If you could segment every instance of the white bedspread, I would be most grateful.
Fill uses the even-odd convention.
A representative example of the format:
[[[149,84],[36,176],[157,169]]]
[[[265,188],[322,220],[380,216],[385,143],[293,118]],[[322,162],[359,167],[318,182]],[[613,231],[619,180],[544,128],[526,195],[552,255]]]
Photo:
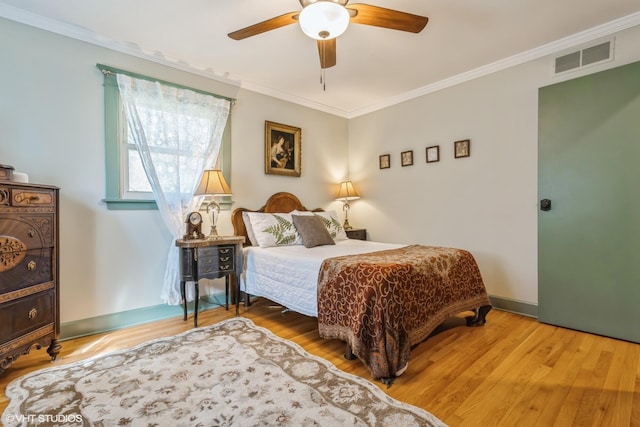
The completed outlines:
[[[332,257],[364,253],[399,248],[403,245],[349,239],[336,241],[335,245],[320,246],[312,248],[306,248],[301,245],[284,246],[264,248],[250,247],[244,249],[244,267],[241,279],[240,289],[252,295],[264,297],[289,309],[305,315],[317,317],[317,287],[319,270],[323,260]]]

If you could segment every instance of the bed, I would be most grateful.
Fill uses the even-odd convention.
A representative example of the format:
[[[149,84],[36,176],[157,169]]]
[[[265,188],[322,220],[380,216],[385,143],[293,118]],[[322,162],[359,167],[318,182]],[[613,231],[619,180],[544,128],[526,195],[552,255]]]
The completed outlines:
[[[233,210],[232,219],[235,234],[246,237],[243,272],[238,288],[246,295],[245,304],[249,305],[248,296],[264,297],[288,309],[317,318],[320,336],[329,339],[340,339],[347,343],[348,354],[356,356],[367,366],[373,378],[389,384],[407,368],[411,347],[423,341],[447,318],[468,311],[474,314],[466,318],[469,326],[483,326],[491,306],[477,263],[468,251],[460,249],[414,245],[403,245],[347,239],[334,212],[317,209],[309,212],[294,194],[281,192],[272,195],[259,210],[240,208]],[[309,240],[301,228],[292,227],[289,222],[309,215],[320,217],[330,233],[332,242],[305,248]],[[299,232],[308,239],[301,245]],[[270,236],[260,231],[270,229]]]

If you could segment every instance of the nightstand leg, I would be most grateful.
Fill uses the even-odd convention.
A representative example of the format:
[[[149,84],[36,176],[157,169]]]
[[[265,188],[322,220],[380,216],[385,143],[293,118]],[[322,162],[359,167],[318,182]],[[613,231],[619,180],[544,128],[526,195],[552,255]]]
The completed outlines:
[[[239,308],[240,300],[239,302],[240,296],[240,291],[239,287],[240,287],[239,275],[236,274],[235,279],[234,287],[235,305],[235,315],[239,317]]]
[[[197,327],[198,308],[199,298],[199,284],[196,280],[194,283],[195,291],[195,297],[194,320],[194,327]]]
[[[228,312],[229,306],[229,302],[230,278],[228,274],[225,278],[225,308]]]
[[[186,283],[185,281],[181,281],[181,296],[183,304],[184,314],[183,321],[186,321],[187,319],[187,303],[186,299],[185,290]]]

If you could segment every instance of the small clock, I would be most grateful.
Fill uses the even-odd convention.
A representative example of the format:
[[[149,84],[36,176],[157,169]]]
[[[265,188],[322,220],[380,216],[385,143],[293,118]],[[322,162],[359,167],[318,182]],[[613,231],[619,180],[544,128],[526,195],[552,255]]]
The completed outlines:
[[[186,233],[183,237],[184,240],[191,240],[204,239],[204,235],[201,230],[202,226],[202,215],[198,212],[192,212],[187,215],[186,224]]]

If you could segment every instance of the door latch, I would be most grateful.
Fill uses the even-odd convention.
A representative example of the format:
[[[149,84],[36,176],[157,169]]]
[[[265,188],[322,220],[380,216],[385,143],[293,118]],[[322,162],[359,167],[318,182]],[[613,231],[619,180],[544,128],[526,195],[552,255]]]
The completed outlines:
[[[542,199],[540,202],[540,209],[543,211],[550,211],[551,209],[551,200],[547,199]]]

